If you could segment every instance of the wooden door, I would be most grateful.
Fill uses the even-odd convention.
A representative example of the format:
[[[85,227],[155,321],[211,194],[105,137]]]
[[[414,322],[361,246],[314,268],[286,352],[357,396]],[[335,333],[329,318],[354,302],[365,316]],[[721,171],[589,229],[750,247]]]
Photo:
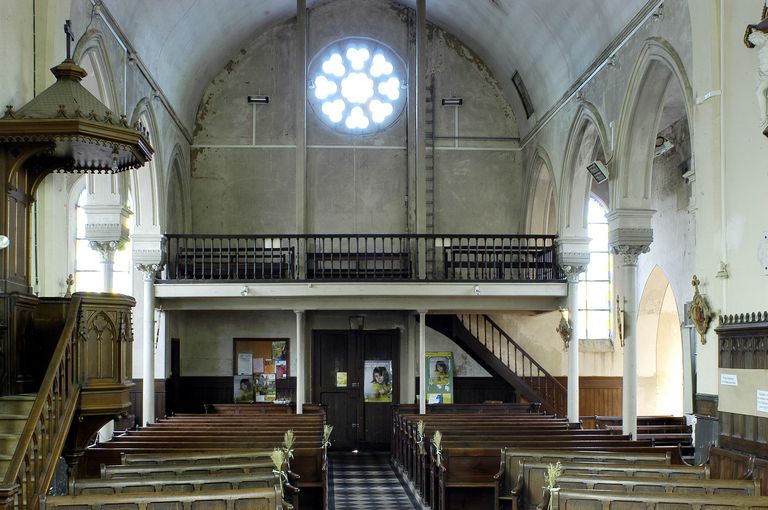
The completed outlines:
[[[358,448],[358,418],[361,413],[361,393],[357,346],[357,338],[348,331],[313,331],[313,400],[327,406],[327,422],[334,427],[332,438],[332,448],[339,450],[352,450]]]
[[[365,366],[365,362],[369,360],[389,361],[391,365],[391,372],[389,376],[392,387],[391,402],[364,402],[361,429],[360,448],[368,450],[388,450],[391,444],[392,424],[392,403],[399,403],[400,393],[399,380],[400,376],[399,357],[399,342],[400,334],[399,330],[380,330],[378,331],[363,331],[357,332],[359,347],[361,353],[360,366]],[[366,380],[371,381],[372,375],[369,370],[362,374],[361,387],[365,386]]]
[[[396,330],[368,331],[319,331],[313,331],[313,400],[327,406],[327,422],[333,426],[332,447],[339,450],[368,449],[385,450],[390,446],[392,421],[390,402],[364,402],[363,388],[371,374],[364,371],[365,361],[376,360],[391,361],[392,403],[399,403],[400,392],[399,383],[399,344],[400,332]]]

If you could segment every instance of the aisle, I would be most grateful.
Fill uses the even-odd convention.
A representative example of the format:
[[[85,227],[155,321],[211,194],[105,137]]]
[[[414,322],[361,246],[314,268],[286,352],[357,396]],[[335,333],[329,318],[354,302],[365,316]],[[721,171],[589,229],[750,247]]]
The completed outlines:
[[[365,509],[386,510],[412,510],[421,508],[411,494],[407,491],[391,466],[389,453],[331,453],[329,460],[329,506],[331,510],[361,510]]]

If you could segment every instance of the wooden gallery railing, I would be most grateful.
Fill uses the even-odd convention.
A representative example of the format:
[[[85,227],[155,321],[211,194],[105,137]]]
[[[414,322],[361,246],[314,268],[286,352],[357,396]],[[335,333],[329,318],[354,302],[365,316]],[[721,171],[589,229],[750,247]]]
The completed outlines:
[[[491,319],[487,315],[463,314],[458,316],[469,332],[510,370],[538,395],[538,399],[546,411],[553,412],[559,416],[567,416],[567,389],[553,376],[548,372],[501,328]]]
[[[127,410],[130,402],[128,392],[133,384],[130,379],[132,342],[131,309],[136,302],[129,296],[97,294],[75,294],[69,303],[64,326],[20,438],[0,486],[0,509],[38,509],[40,497],[50,485],[70,429],[79,426],[72,421],[77,412],[81,418],[97,418],[97,423],[105,423],[123,410]]]
[[[557,261],[556,237],[549,235],[504,234],[438,234],[430,235],[394,234],[226,235],[198,235],[168,234],[164,237],[167,268],[163,281],[225,280],[234,281],[292,281],[297,280],[324,281],[508,281],[531,282],[562,281],[563,275]]]

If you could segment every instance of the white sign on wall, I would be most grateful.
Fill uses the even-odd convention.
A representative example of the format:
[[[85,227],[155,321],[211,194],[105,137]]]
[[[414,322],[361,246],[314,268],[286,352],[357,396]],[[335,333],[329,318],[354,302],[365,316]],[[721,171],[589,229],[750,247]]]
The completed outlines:
[[[756,407],[758,412],[763,412],[768,413],[768,390],[757,390],[757,403]]]
[[[720,380],[721,385],[734,386],[738,386],[738,382],[737,375],[735,374],[730,374],[722,373],[721,376],[721,382]]]

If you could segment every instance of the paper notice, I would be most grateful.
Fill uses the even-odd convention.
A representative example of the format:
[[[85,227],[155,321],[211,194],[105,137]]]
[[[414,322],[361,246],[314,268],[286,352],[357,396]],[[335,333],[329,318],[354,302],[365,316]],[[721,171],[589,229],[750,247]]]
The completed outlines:
[[[768,390],[757,390],[757,403],[756,407],[758,412],[768,413]]]
[[[737,374],[730,374],[722,373],[721,376],[721,382],[720,380],[721,385],[734,386],[738,386]]]
[[[253,375],[252,357],[252,353],[238,353],[237,358],[237,373],[241,375]]]
[[[253,358],[253,373],[257,373],[256,374],[265,372],[264,371],[264,358]]]

